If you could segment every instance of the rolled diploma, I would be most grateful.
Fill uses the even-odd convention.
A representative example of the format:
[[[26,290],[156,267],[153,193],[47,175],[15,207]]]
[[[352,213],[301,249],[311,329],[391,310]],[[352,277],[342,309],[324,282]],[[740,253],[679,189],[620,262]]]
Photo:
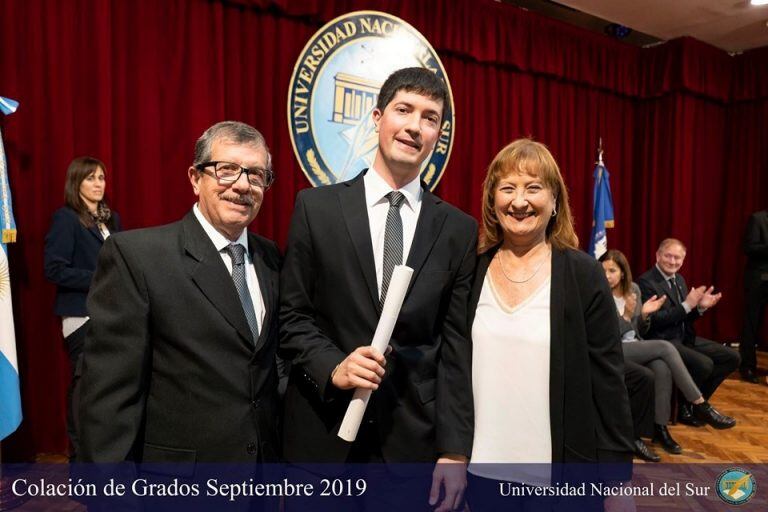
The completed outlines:
[[[371,345],[383,354],[388,346],[414,270],[404,265],[399,265],[394,268],[380,318],[372,340]],[[357,388],[349,405],[339,430],[338,436],[345,441],[351,442],[355,440],[372,392],[370,389]]]

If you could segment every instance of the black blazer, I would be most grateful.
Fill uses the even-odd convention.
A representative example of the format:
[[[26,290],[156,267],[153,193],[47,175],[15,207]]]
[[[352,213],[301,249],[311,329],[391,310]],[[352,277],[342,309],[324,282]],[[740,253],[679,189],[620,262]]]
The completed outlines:
[[[340,392],[329,383],[331,371],[357,347],[370,344],[378,321],[378,291],[362,174],[349,182],[301,191],[297,197],[281,279],[281,355],[294,363],[285,398],[284,447],[288,462],[345,462],[351,445],[336,436],[352,392]],[[466,331],[466,309],[474,265],[477,228],[475,220],[424,189],[423,200],[407,265],[415,270],[391,341],[393,352],[388,359],[385,378],[371,398],[366,415],[378,435],[383,457],[387,462],[434,462],[441,453],[470,454],[473,431],[473,406],[471,390],[471,349]]]
[[[104,240],[97,226],[86,228],[80,222],[77,212],[66,206],[54,212],[49,230],[45,238],[44,259],[45,276],[51,282],[57,285],[54,313],[60,316],[87,316],[86,307],[86,299],[96,265],[98,254]],[[107,225],[111,234],[121,231],[120,217],[113,210],[111,222]]]
[[[553,248],[550,303],[550,408],[553,463],[570,462],[629,462],[633,452],[633,426],[623,374],[623,358],[615,304],[602,267],[595,259],[582,252],[570,249],[560,250]],[[469,324],[471,328],[486,273],[498,246],[479,256],[469,306]]]
[[[216,249],[191,211],[179,222],[155,228],[129,231],[108,237],[101,252],[88,303],[91,320],[84,348],[80,434],[82,458],[86,462],[116,462],[126,460],[150,462],[200,462],[275,461],[278,457],[277,415],[278,408],[275,354],[278,340],[277,313],[280,255],[274,243],[258,235],[248,234],[249,247],[267,312],[255,346],[233,280]]]
[[[677,295],[673,292],[662,274],[655,265],[650,269],[640,276],[637,281],[642,293],[642,301],[646,301],[654,295],[660,296],[666,295],[667,299],[660,309],[650,317],[651,324],[645,336],[646,339],[680,340],[685,344],[693,343],[696,334],[692,323],[701,316],[696,308],[687,313]],[[683,301],[688,293],[688,289],[684,278],[678,273],[676,279]]]
[[[752,214],[749,219],[745,233],[743,245],[746,254],[748,258],[746,269],[745,276],[749,281],[758,282],[761,280],[761,275],[768,272],[768,211],[763,210]]]

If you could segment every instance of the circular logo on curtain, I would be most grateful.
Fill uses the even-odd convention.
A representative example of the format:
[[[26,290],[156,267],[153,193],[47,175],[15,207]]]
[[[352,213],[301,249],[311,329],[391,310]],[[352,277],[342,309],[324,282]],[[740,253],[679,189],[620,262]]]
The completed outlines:
[[[289,88],[288,103],[288,120],[293,148],[304,173],[315,187],[349,180],[371,165],[378,145],[372,113],[377,101],[380,86],[391,73],[401,68],[421,66],[428,69],[444,80],[448,88],[449,102],[445,105],[440,136],[432,152],[422,165],[421,177],[431,190],[438,184],[449,158],[454,140],[453,98],[446,73],[435,51],[423,36],[405,21],[386,13],[373,11],[357,11],[336,18],[323,27],[309,40],[295,65]]]
[[[753,497],[756,491],[757,487],[753,474],[741,468],[735,467],[727,469],[720,474],[716,482],[716,492],[720,499],[726,503],[732,505],[740,505],[745,503]]]

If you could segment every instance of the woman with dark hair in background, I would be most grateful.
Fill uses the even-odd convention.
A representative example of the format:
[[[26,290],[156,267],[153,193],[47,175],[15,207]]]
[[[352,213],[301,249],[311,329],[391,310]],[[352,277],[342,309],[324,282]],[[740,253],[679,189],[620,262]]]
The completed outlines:
[[[73,412],[76,408],[80,361],[87,324],[86,299],[96,265],[98,253],[105,239],[111,234],[121,230],[119,217],[116,212],[110,210],[104,198],[106,180],[104,163],[92,157],[80,157],[73,160],[68,167],[65,185],[65,205],[53,214],[51,226],[45,240],[44,265],[46,278],[57,286],[54,311],[62,320],[62,330],[71,364],[72,377],[67,395],[67,428],[72,448],[70,458],[74,458],[78,450],[77,424]]]
[[[638,285],[633,282],[630,268],[626,258],[621,251],[613,249],[602,255],[600,259],[613,295],[619,321],[623,353],[626,360],[646,366],[654,372],[655,402],[655,415],[654,438],[668,453],[677,454],[682,453],[682,448],[670,435],[667,425],[670,419],[673,382],[679,388],[686,400],[692,403],[695,416],[717,429],[730,428],[735,424],[732,419],[719,413],[705,400],[685,366],[680,354],[671,343],[665,340],[645,340],[641,337],[649,330],[651,315],[657,311],[666,300],[666,296],[659,297],[653,296],[644,303],[639,303],[640,291]],[[638,439],[635,443],[644,443]]]
[[[542,509],[543,503],[512,502],[507,498],[489,502],[498,492],[500,481],[531,485],[549,485],[556,469],[548,464],[579,462],[630,462],[634,451],[632,422],[623,372],[622,356],[614,304],[600,264],[578,249],[565,185],[556,162],[545,145],[522,138],[503,148],[490,164],[483,186],[483,234],[473,288],[469,300],[469,318],[473,347],[472,377],[475,408],[475,430],[469,473],[468,497],[471,510],[530,509]]]

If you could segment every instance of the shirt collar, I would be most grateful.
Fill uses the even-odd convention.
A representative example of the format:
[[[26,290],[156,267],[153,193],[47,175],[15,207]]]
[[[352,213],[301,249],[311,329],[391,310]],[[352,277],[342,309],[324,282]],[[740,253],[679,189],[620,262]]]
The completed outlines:
[[[366,203],[369,208],[383,201],[388,201],[385,196],[394,190],[378,173],[375,169],[370,168],[364,176],[364,180],[366,199]],[[414,211],[421,200],[423,192],[420,181],[420,175],[416,177],[398,190],[404,195],[406,203],[410,209]]]
[[[220,252],[226,248],[231,243],[241,244],[246,250],[246,254],[248,251],[248,245],[247,230],[244,228],[236,241],[232,242],[219,232],[215,228],[204,216],[200,210],[197,202],[192,209],[195,216],[214,245],[217,251]]]
[[[668,281],[671,279],[676,278],[676,274],[669,275],[664,272],[657,263],[655,265],[658,271],[659,271],[666,281]]]

